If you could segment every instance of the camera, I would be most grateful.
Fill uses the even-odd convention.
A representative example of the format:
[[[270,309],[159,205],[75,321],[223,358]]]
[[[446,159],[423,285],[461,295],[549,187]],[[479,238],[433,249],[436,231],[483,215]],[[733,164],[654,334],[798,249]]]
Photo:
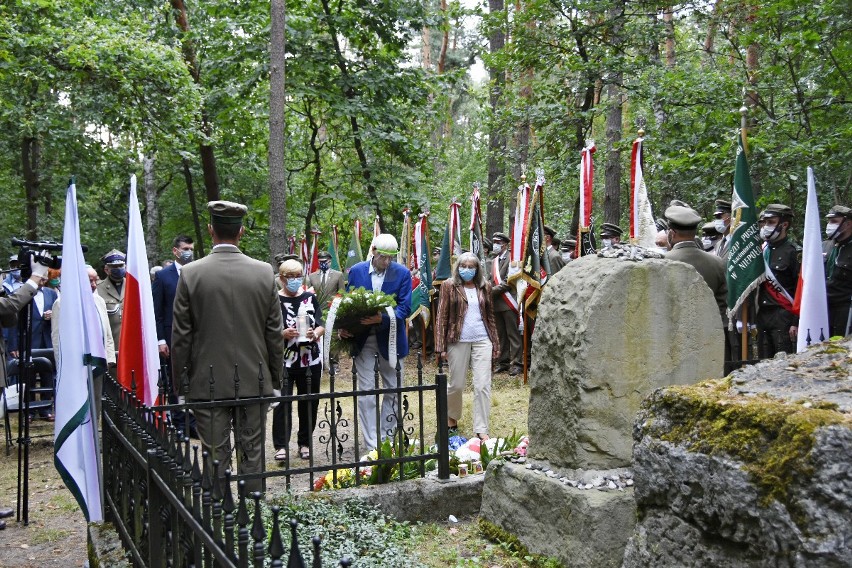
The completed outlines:
[[[11,245],[20,247],[18,257],[22,280],[28,279],[31,275],[31,261],[34,260],[40,264],[49,268],[57,269],[61,268],[61,256],[52,256],[48,251],[57,251],[61,252],[63,244],[52,241],[34,241],[12,238]]]

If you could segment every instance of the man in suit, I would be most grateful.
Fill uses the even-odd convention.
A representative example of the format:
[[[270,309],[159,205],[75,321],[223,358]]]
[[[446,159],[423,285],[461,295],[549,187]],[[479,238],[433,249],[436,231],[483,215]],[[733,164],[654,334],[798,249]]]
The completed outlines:
[[[166,366],[167,371],[171,376],[171,360],[170,355],[173,314],[173,307],[179,276],[183,267],[194,259],[194,246],[193,239],[185,235],[179,235],[173,241],[172,253],[176,261],[155,273],[152,285],[152,292],[159,350],[161,363]],[[172,420],[177,429],[197,438],[196,420],[192,413],[187,413],[182,410],[172,410]],[[178,403],[176,385],[172,384],[168,395],[170,403]],[[187,425],[187,417],[190,423]]]
[[[104,264],[104,270],[107,276],[98,285],[98,294],[103,298],[106,305],[115,346],[120,346],[120,333],[125,289],[124,285],[126,272],[125,265],[126,256],[120,251],[113,249],[104,255],[101,260]]]
[[[211,254],[195,262],[182,266],[174,301],[171,349],[173,380],[188,401],[220,401],[271,396],[274,389],[280,389],[284,348],[282,315],[271,265],[249,258],[240,251],[238,244],[244,232],[242,221],[247,209],[244,205],[225,201],[208,202],[211,223],[207,226],[214,244]],[[194,409],[199,437],[211,460],[220,460],[219,474],[223,475],[231,457],[230,436],[233,428],[237,446],[236,453],[238,472],[242,474],[262,473],[267,404],[249,405]],[[250,491],[263,491],[264,483],[261,478],[246,479],[246,488]]]
[[[546,250],[551,268],[551,274],[554,274],[560,270],[565,264],[559,251],[557,246],[554,246],[554,240],[556,236],[555,230],[545,224],[544,229]]]
[[[396,369],[391,363],[390,350],[394,350],[399,362],[401,377],[402,373],[402,358],[408,354],[408,343],[406,331],[406,320],[410,314],[412,281],[409,269],[393,260],[398,254],[398,244],[396,238],[390,234],[380,234],[375,238],[371,247],[372,258],[368,261],[361,262],[352,267],[349,273],[348,290],[362,287],[368,290],[379,290],[395,297],[397,304],[394,310],[396,340],[395,345],[390,345],[392,321],[388,313],[384,311],[362,319],[361,323],[368,326],[368,331],[355,337],[355,361],[359,390],[370,390],[375,388],[374,379],[375,355],[379,353],[379,369],[384,389],[397,387]],[[380,417],[381,433],[376,433],[376,398],[372,396],[362,396],[358,398],[359,420],[365,448],[362,453],[367,453],[378,446],[379,441],[392,434],[396,427],[399,411],[397,394],[386,393],[383,397]],[[346,330],[340,330],[341,337],[352,337]]]
[[[714,225],[718,234],[721,236],[716,243],[714,250],[715,254],[727,262],[727,260],[730,244],[731,203],[732,202],[720,198],[715,201],[716,209],[714,213]]]
[[[35,295],[39,287],[45,280],[48,268],[33,259],[31,263],[32,276],[21,286],[15,291],[7,296],[0,297],[0,324],[4,327],[16,326],[18,313]],[[0,386],[6,388],[6,356],[4,343],[0,341],[0,359],[3,363],[0,367]],[[10,508],[0,508],[0,519],[8,518],[14,514],[14,510]],[[4,520],[0,520],[0,530],[7,528]]]
[[[514,288],[507,283],[508,270],[510,261],[509,248],[510,238],[501,232],[495,232],[492,237],[494,256],[491,260],[491,268],[490,273],[495,320],[500,344],[500,355],[495,372],[502,372],[509,371],[510,375],[514,376],[522,373],[522,337],[519,330],[519,317],[517,303],[514,296]]]
[[[310,287],[312,287],[318,299],[326,304],[323,308],[324,310],[335,295],[344,291],[345,287],[344,277],[342,272],[331,268],[331,255],[327,251],[323,251],[318,254],[319,266],[319,270],[310,273],[308,277]]]
[[[727,338],[727,287],[725,262],[718,256],[701,250],[695,239],[697,228],[701,221],[700,215],[689,207],[674,205],[665,209],[665,216],[668,222],[667,238],[671,249],[665,256],[666,260],[676,260],[693,266],[702,277],[712,292],[717,304],[723,326],[725,351],[725,363],[731,361],[730,344]],[[728,372],[727,367],[724,372]]]

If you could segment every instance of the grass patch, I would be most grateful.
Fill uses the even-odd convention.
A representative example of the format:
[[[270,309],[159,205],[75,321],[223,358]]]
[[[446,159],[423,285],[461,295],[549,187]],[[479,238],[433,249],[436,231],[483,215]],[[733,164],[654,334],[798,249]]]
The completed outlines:
[[[32,532],[28,540],[30,545],[53,543],[61,540],[67,538],[72,535],[72,531],[63,529],[39,528],[35,528]]]

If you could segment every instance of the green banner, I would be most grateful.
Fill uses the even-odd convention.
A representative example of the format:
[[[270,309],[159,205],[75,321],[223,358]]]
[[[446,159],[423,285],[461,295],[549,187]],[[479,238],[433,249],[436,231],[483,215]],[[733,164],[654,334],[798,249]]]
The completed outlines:
[[[757,215],[742,135],[738,143],[733,193],[732,197],[731,240],[726,272],[728,292],[727,301],[729,319],[736,319],[738,311],[747,297],[765,278],[765,269],[762,254],[762,241],[757,220]]]
[[[357,231],[353,230],[349,248],[347,252],[347,257],[345,267],[345,271],[347,275],[350,269],[356,264],[362,261],[363,257],[360,243],[358,239]]]
[[[441,252],[437,264],[434,285],[437,285],[452,276],[452,248],[450,244],[450,238],[449,225],[445,229],[441,247]]]

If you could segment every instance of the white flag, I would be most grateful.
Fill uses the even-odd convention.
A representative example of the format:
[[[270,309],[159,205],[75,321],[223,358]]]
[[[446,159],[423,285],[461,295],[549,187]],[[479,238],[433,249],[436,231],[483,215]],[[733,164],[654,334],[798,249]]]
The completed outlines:
[[[809,341],[811,345],[821,342],[829,337],[826,285],[822,249],[822,232],[813,172],[812,168],[807,167],[807,187],[808,191],[805,218],[801,269],[794,306],[800,312],[797,343],[797,352],[805,351]]]
[[[90,286],[81,247],[75,185],[71,183],[67,191],[62,258],[62,298],[59,331],[61,339],[57,363],[55,441],[54,446],[55,466],[89,522],[99,522],[103,520],[101,497],[101,482],[98,461],[97,428],[94,420],[89,366],[106,367],[106,357],[100,320]]]

